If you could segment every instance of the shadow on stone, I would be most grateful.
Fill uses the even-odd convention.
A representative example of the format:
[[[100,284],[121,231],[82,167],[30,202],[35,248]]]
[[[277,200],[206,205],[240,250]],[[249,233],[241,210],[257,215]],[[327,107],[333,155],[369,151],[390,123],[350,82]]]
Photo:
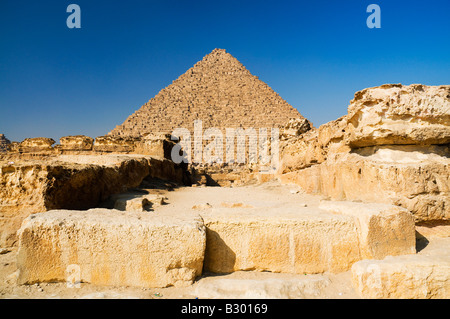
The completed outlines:
[[[236,260],[236,255],[220,236],[218,233],[207,228],[206,231],[206,242],[207,242],[204,261],[203,270],[206,273],[217,273],[224,274],[233,272]]]
[[[416,232],[416,251],[417,253],[424,249],[429,243],[429,240],[417,231]]]

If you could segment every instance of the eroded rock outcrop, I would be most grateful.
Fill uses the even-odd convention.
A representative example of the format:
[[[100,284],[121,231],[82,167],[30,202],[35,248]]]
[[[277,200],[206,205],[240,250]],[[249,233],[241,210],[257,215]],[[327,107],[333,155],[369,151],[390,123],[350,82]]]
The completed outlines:
[[[348,124],[345,136],[347,144],[354,148],[378,145],[396,145],[401,144],[428,145],[445,144],[450,143],[450,86],[434,86],[416,85],[404,86],[400,84],[388,84],[378,87],[370,88],[357,92],[348,109]]]
[[[137,139],[133,138],[125,137],[100,136],[95,139],[93,147],[94,151],[98,152],[113,153],[132,153],[136,146]]]
[[[94,140],[90,137],[82,135],[77,135],[75,136],[66,136],[61,138],[60,140],[60,144],[61,150],[66,151],[91,151],[93,147],[93,142]]]
[[[296,118],[298,119],[293,119],[289,120],[287,124],[281,129],[280,134],[280,139],[283,140],[297,139],[299,136],[307,132],[313,128],[313,126],[311,122],[305,118]]]
[[[19,152],[28,153],[32,153],[36,152],[43,153],[50,153],[53,151],[53,147],[52,147],[55,142],[54,140],[50,138],[39,137],[37,138],[28,138],[23,141],[19,144]]]
[[[361,200],[369,202],[392,203],[406,208],[414,214],[417,223],[441,221],[450,221],[450,154],[449,150],[450,132],[450,86],[440,86],[432,87],[421,85],[402,86],[395,84],[366,89],[356,93],[349,106],[347,115],[302,134],[297,138],[281,145],[281,156],[280,179],[284,182],[294,182],[310,193],[320,193],[336,200]]]
[[[157,178],[166,179],[176,182],[183,183],[184,169],[168,160],[134,155],[61,155],[40,160],[16,161],[12,165],[8,162],[0,163],[0,196],[1,200],[0,207],[0,245],[13,245],[16,241],[15,233],[20,226],[23,219],[33,213],[43,212],[53,209],[86,209],[98,207],[99,203],[105,200],[112,194],[126,192],[127,188],[137,187],[146,178]]]

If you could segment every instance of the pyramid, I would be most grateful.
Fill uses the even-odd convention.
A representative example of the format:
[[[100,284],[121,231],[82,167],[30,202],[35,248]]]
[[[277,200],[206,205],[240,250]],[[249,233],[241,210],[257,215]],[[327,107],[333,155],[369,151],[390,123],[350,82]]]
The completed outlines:
[[[170,133],[176,128],[185,128],[192,132],[194,127],[194,120],[202,120],[203,129],[213,127],[221,129],[230,128],[267,128],[282,127],[291,119],[303,118],[300,113],[283,99],[266,84],[253,75],[233,56],[222,49],[215,49],[183,74],[170,85],[162,90],[133,114],[128,117],[125,122],[111,131],[108,135],[119,137],[142,137],[151,133]]]
[[[8,150],[8,146],[11,142],[6,138],[4,134],[0,134],[0,153],[2,152],[6,152]]]

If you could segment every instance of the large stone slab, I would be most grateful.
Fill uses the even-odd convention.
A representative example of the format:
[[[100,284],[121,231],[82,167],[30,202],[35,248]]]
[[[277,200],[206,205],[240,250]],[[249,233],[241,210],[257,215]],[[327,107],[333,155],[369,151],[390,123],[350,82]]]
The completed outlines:
[[[360,295],[365,298],[395,298],[410,299],[439,298],[446,299],[450,298],[450,238],[439,240],[440,244],[436,249],[427,249],[427,254],[422,254],[402,256],[389,256],[382,260],[363,260],[354,264],[352,268],[352,281],[355,288]]]
[[[380,256],[415,253],[414,222],[410,214],[403,209],[387,205],[376,208],[363,204],[348,203],[335,207],[323,207],[328,210],[303,207],[265,208],[250,208],[240,209],[212,208],[201,213],[207,228],[207,245],[205,257],[205,270],[217,273],[227,273],[240,270],[253,270],[292,273],[305,273],[340,272],[349,270],[353,263],[364,258],[374,258]]]
[[[60,140],[60,146],[62,151],[91,151],[93,147],[93,138],[87,136],[81,135],[77,135],[75,136],[69,136],[61,137]]]
[[[214,209],[209,215],[206,211],[202,213],[207,229],[207,247],[205,257],[205,270],[217,273],[227,273],[240,270],[252,270],[294,273],[320,273],[326,271],[345,271],[355,262],[360,259],[357,233],[352,218],[347,216],[339,216],[302,208],[281,211],[276,209],[232,209]]]
[[[355,224],[358,232],[360,248],[361,258],[366,259],[373,259],[382,258],[389,255],[393,255],[414,254],[416,251],[415,247],[416,243],[415,226],[414,218],[410,212],[403,208],[391,205],[374,203],[368,204],[363,203],[340,201],[323,201],[319,206],[321,209],[354,217]]]
[[[206,240],[205,230],[201,218],[197,215],[159,216],[146,212],[142,213],[100,209],[84,211],[68,211],[60,210],[31,215],[24,222],[18,233],[20,238],[17,263],[20,272],[18,280],[19,284],[30,284],[38,282],[67,281],[67,271],[78,270],[80,281],[101,285],[148,287],[184,286],[191,284],[195,278],[201,274],[202,270]]]

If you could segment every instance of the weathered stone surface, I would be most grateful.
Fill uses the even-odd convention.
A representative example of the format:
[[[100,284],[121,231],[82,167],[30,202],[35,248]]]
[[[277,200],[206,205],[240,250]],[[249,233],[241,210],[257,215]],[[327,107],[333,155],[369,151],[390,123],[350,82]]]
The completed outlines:
[[[138,142],[136,144],[134,151],[134,153],[153,156],[162,158],[171,159],[171,153],[172,149],[175,144],[175,142],[170,139],[170,134],[149,134],[143,138]]]
[[[76,136],[66,136],[61,138],[60,141],[60,145],[62,150],[65,151],[91,151],[93,147],[93,142],[94,140],[90,137],[82,135],[78,135]]]
[[[18,142],[11,142],[11,143],[7,145],[7,152],[10,153],[19,153],[20,145],[20,143]]]
[[[113,153],[130,153],[134,152],[136,145],[137,140],[133,138],[116,137],[108,136],[100,136],[95,139],[93,146],[94,151],[98,152]]]
[[[256,209],[215,209],[210,215],[206,212],[202,213],[207,229],[207,244],[204,266],[205,270],[217,273],[226,273],[242,270],[253,270],[292,273],[321,273],[327,271],[336,272],[348,270],[353,263],[360,259],[359,254],[358,236],[351,217],[341,215],[335,216],[330,214],[307,211],[303,207],[295,211],[284,212],[274,209],[265,211]]]
[[[280,180],[285,183],[295,183],[308,193],[323,194],[334,200],[361,200],[367,202],[373,202],[395,204],[406,208],[413,213],[416,222],[427,222],[450,219],[450,158],[440,155],[446,152],[444,148],[435,146],[433,151],[433,147],[416,149],[412,146],[381,147],[356,153],[344,154],[331,158],[319,165],[315,165],[305,169],[281,175]]]
[[[191,284],[195,278],[201,274],[205,245],[205,230],[200,217],[191,215],[161,216],[146,213],[126,212],[102,209],[95,209],[87,211],[52,211],[28,216],[18,233],[20,237],[17,263],[20,272],[18,280],[19,284],[30,284],[38,282],[67,281],[67,269],[71,264],[79,267],[80,281],[101,285],[148,287],[185,286]]]
[[[332,121],[298,136],[280,142],[282,164],[280,168],[280,173],[285,173],[308,167],[315,164],[319,164],[335,154],[347,153],[354,149],[382,145],[444,145],[450,143],[450,86],[434,86],[416,85],[404,86],[397,84],[387,84],[379,87],[369,88],[356,93],[348,108],[348,114],[336,120]]]
[[[378,258],[382,256],[415,253],[414,222],[409,212],[398,207],[387,205],[374,205],[358,203],[323,203],[324,210],[312,209],[301,206],[289,209],[265,208],[264,210],[256,208],[235,208],[231,209],[215,208],[202,212],[207,231],[207,245],[205,259],[205,269],[212,272],[225,273],[241,270],[252,270],[294,273],[305,273],[340,272],[349,270],[353,263],[364,258]]]
[[[413,216],[409,211],[403,208],[391,205],[374,203],[368,204],[351,202],[323,201],[318,207],[331,212],[352,216],[354,217],[359,239],[361,259],[377,259],[390,255],[397,256],[395,255],[414,254],[416,251],[415,247],[416,243],[415,225]]]
[[[279,169],[279,173],[285,173],[309,167],[313,165],[323,163],[327,158],[329,153],[345,153],[350,151],[350,147],[342,142],[344,135],[345,128],[347,124],[346,117],[342,117],[338,119],[322,125],[316,129],[312,129],[296,137],[281,141],[280,146],[280,153],[281,161]]]
[[[427,249],[427,254],[422,254],[402,256],[389,256],[382,260],[363,260],[356,263],[352,266],[352,281],[355,288],[362,297],[367,298],[390,298],[413,299],[435,298],[446,299],[450,298],[450,237],[439,241],[441,244],[438,248],[433,250]]]
[[[39,137],[37,138],[28,138],[21,142],[19,146],[19,151],[21,152],[28,153],[49,152],[53,151],[53,147],[51,146],[56,143],[55,142],[54,140],[50,138]]]
[[[319,295],[321,291],[329,285],[330,281],[326,276],[318,275],[309,275],[300,277],[288,278],[248,279],[236,279],[232,278],[220,279],[224,276],[208,278],[202,278],[195,287],[194,294],[200,298],[223,299],[291,299],[310,298]]]
[[[262,168],[257,165],[229,164],[219,165],[221,164],[212,164],[214,165],[190,166],[191,183],[195,185],[204,185],[213,186],[230,187],[254,184],[259,183],[273,179],[277,179],[274,175],[268,174],[260,170]]]
[[[285,126],[281,128],[280,133],[280,139],[283,140],[287,140],[298,137],[299,136],[303,134],[312,129],[312,123],[305,118],[298,118],[294,119],[290,119]]]
[[[33,213],[42,212],[53,209],[86,209],[96,207],[112,194],[126,192],[128,188],[137,187],[146,178],[157,178],[173,180],[182,183],[184,173],[184,169],[167,160],[150,158],[134,155],[63,155],[42,160],[16,161],[10,165],[8,161],[0,162],[0,215],[0,245],[10,246],[14,244],[16,240],[15,234],[23,219]]]
[[[405,86],[398,84],[388,84],[378,87],[370,88],[357,92],[348,109],[348,124],[346,134],[346,142],[353,147],[363,147],[376,145],[397,144],[419,144],[423,145],[438,144],[445,144],[450,142],[450,85],[436,86],[415,85]]]
[[[396,85],[385,85],[357,92],[351,102],[346,116],[305,133],[290,143],[282,145],[281,157],[280,180],[284,182],[292,182],[301,186],[306,192],[323,194],[335,200],[357,200],[395,204],[406,208],[412,212],[417,223],[443,221],[450,220],[450,154],[449,150],[450,128],[450,86]]]

